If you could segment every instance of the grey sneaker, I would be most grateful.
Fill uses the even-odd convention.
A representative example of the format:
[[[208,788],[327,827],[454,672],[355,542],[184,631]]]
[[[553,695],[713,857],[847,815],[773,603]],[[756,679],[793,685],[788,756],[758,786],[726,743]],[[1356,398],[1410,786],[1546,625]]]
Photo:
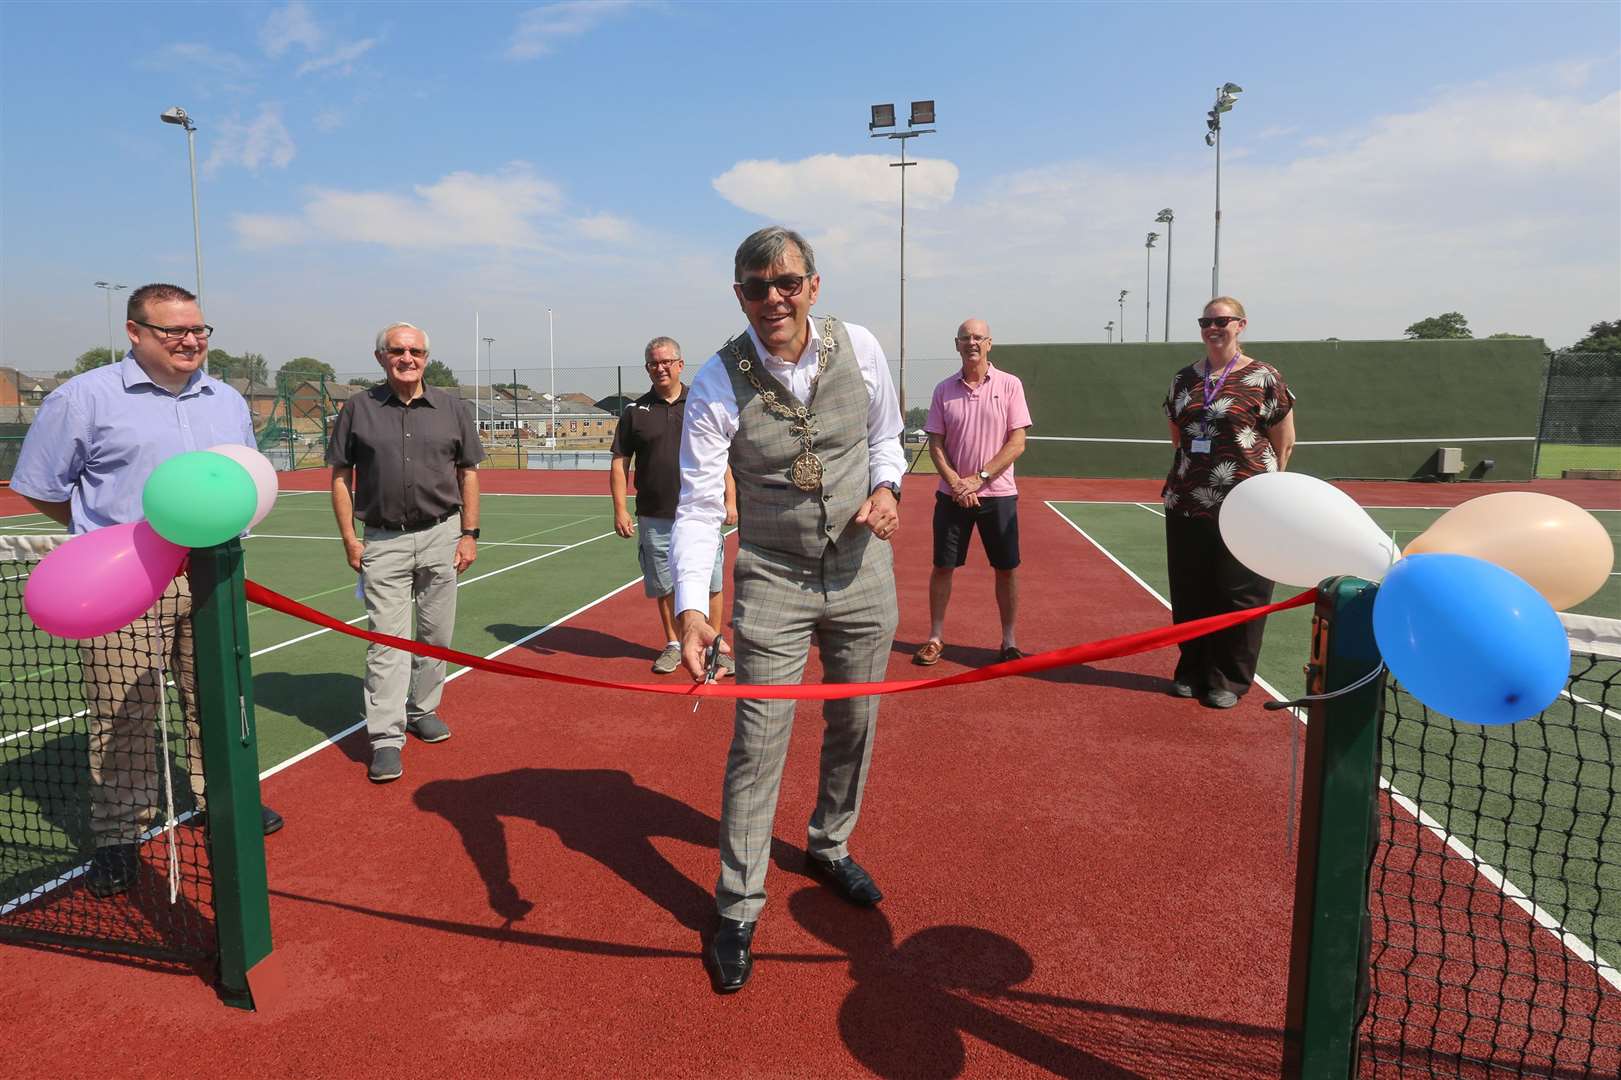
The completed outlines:
[[[451,729],[434,713],[430,712],[407,722],[407,731],[422,741],[428,743],[441,742],[451,737]]]
[[[1238,702],[1239,696],[1228,690],[1215,689],[1208,692],[1203,699],[1204,704],[1208,707],[1219,709],[1233,708]]]
[[[403,768],[400,748],[381,747],[373,750],[371,762],[368,771],[368,777],[372,782],[381,783],[397,779],[403,775]]]
[[[680,666],[682,658],[681,647],[677,644],[669,644],[663,650],[653,664],[651,669],[653,673],[663,675],[672,673]]]
[[[735,676],[736,668],[735,660],[732,654],[728,653],[722,653],[718,662],[719,674]]]

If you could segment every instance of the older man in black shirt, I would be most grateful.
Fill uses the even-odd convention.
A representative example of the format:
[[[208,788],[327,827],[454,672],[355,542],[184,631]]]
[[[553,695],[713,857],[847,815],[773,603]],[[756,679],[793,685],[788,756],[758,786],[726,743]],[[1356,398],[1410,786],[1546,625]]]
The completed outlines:
[[[485,455],[464,402],[422,381],[429,354],[428,335],[410,323],[394,323],[377,334],[375,356],[387,376],[386,382],[348,400],[339,414],[328,445],[327,460],[332,469],[332,504],[349,565],[361,573],[370,629],[380,633],[409,638],[414,607],[419,641],[445,647],[451,642],[456,606],[456,577],[476,560],[480,498],[476,467]],[[365,684],[365,717],[373,751],[368,777],[379,784],[403,775],[401,754],[407,730],[425,742],[441,742],[452,734],[436,713],[444,680],[444,662],[407,654],[375,643],[368,648]],[[354,517],[365,522],[363,538],[356,536]]]
[[[645,366],[652,384],[650,391],[625,408],[614,433],[609,489],[614,503],[616,533],[625,539],[636,535],[646,597],[655,599],[665,643],[651,670],[659,675],[672,673],[681,665],[681,651],[674,610],[674,586],[668,559],[671,531],[680,493],[679,453],[687,394],[681,379],[683,363],[679,344],[672,337],[655,337],[644,349]],[[717,547],[710,585],[709,618],[714,627],[723,626],[723,551]],[[729,469],[725,481],[726,526],[734,525],[737,519],[735,487]],[[628,471],[634,463],[636,516],[634,520],[627,506]],[[731,655],[721,654],[721,673],[730,674],[735,670]]]

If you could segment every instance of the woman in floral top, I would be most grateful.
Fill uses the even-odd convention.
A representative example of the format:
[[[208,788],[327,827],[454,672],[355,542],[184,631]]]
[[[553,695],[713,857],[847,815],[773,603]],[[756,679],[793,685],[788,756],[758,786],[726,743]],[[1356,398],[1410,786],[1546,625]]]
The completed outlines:
[[[1227,296],[1207,303],[1199,323],[1207,357],[1177,372],[1164,403],[1176,452],[1162,494],[1165,508],[1167,555],[1173,616],[1177,623],[1267,604],[1274,584],[1246,568],[1231,555],[1222,540],[1217,523],[1222,501],[1237,483],[1258,473],[1284,470],[1295,443],[1294,396],[1276,369],[1244,354],[1238,338],[1248,324],[1242,304]],[[1182,698],[1199,696],[1208,707],[1231,708],[1252,684],[1265,620],[1256,620],[1182,644],[1171,693]]]

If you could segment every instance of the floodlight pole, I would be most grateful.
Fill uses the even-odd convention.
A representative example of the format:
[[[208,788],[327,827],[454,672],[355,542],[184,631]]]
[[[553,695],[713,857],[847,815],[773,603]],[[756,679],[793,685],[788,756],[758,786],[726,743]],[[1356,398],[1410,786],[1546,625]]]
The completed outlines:
[[[1164,310],[1164,341],[1168,343],[1171,306],[1172,234],[1174,216],[1172,208],[1164,208],[1156,216],[1155,221],[1166,225],[1167,254],[1166,267],[1166,284],[1163,304]]]
[[[1206,143],[1214,147],[1216,154],[1215,187],[1214,242],[1211,298],[1221,295],[1219,280],[1219,257],[1221,224],[1220,185],[1221,152],[1220,145],[1222,124],[1220,115],[1231,110],[1242,88],[1230,82],[1217,89],[1215,104],[1207,114],[1207,126]]]
[[[97,281],[93,284],[105,292],[107,304],[107,324],[109,339],[109,363],[117,363],[119,358],[116,348],[113,330],[112,301],[114,292],[126,289],[128,285],[111,283],[106,281]]]
[[[1154,232],[1148,232],[1146,241],[1145,298],[1145,343],[1149,343],[1151,331],[1151,256],[1158,234]]]
[[[1115,326],[1114,322],[1111,321],[1106,324],[1105,328],[1108,334],[1108,343],[1113,343],[1113,334]]]
[[[200,219],[195,151],[195,135],[196,127],[184,109],[177,106],[160,115],[162,122],[183,126],[187,137],[194,230],[194,252],[196,272],[196,293],[198,306],[204,309],[204,285],[203,262],[200,240]],[[206,375],[208,369],[205,349],[202,369]]]
[[[491,381],[489,392],[491,427],[491,438],[493,443],[496,432],[496,413],[494,408],[493,385],[493,346],[494,338],[486,336],[481,338],[486,347],[486,371]],[[476,394],[476,379],[475,381],[475,396]]]
[[[913,167],[919,162],[907,160],[907,140],[924,134],[935,133],[935,128],[929,128],[893,132],[871,131],[876,121],[869,124],[870,137],[900,140],[900,161],[889,166],[901,169],[900,195],[899,268],[899,366],[897,391],[903,424],[906,416],[905,365],[906,353],[906,275],[905,271],[906,201],[906,168]]]
[[[548,339],[550,374],[549,409],[549,421],[548,434],[552,441],[551,446],[556,449],[557,429],[557,410],[555,390],[555,344],[552,309],[547,308],[548,324]]]
[[[1125,344],[1124,305],[1124,300],[1128,294],[1128,290],[1122,289],[1119,294],[1117,302],[1119,306],[1120,314],[1119,322],[1120,338],[1121,342]]]

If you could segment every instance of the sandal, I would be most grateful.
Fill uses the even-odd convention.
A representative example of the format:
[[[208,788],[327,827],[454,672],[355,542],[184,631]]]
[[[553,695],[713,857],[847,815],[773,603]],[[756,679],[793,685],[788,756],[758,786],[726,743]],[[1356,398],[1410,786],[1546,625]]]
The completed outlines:
[[[914,655],[912,663],[923,666],[931,666],[938,663],[943,652],[943,643],[936,639],[930,639],[921,646]]]

